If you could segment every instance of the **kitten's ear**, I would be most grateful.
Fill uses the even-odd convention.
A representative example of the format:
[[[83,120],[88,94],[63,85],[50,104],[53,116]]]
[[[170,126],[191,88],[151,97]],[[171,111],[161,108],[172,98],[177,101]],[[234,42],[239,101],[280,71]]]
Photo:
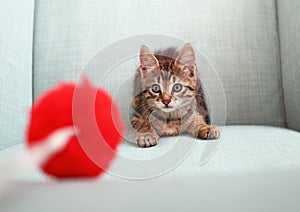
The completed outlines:
[[[175,61],[176,64],[180,64],[184,66],[186,68],[193,68],[195,64],[195,53],[192,46],[190,44],[186,44],[182,49],[179,54]]]
[[[142,68],[144,69],[148,69],[158,67],[159,65],[157,58],[154,55],[149,49],[149,48],[143,45],[140,49],[140,63]]]

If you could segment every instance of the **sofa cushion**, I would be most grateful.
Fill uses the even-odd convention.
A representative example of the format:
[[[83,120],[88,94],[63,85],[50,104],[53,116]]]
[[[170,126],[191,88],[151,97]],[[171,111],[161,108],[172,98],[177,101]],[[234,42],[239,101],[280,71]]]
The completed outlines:
[[[106,174],[99,179],[102,181],[117,181],[121,179],[167,178],[182,178],[200,176],[220,176],[234,174],[241,174],[260,173],[269,170],[283,171],[289,169],[300,170],[300,133],[295,131],[282,128],[259,126],[227,126],[223,128],[223,136],[217,141],[207,141],[195,140],[188,136],[170,137],[162,138],[157,146],[150,148],[139,148],[134,144],[125,141],[121,146],[118,152],[118,156]],[[8,178],[34,182],[39,181],[48,181],[49,179],[35,169],[26,173],[23,168],[19,170],[12,166],[11,161],[9,167],[15,172]],[[1,172],[6,164],[13,159],[24,152],[24,148],[22,144],[0,151]],[[216,150],[208,162],[200,162],[207,150],[208,144],[212,144],[210,151],[212,153]],[[187,154],[182,154],[182,148],[188,148]],[[173,150],[169,158],[163,157]],[[214,149],[217,145],[219,141],[218,149]],[[6,177],[3,173],[1,177]]]
[[[81,70],[97,52],[120,39],[143,34],[158,34],[168,35],[189,42],[205,56],[206,60],[198,65],[200,72],[207,73],[212,65],[218,74],[223,85],[226,97],[227,119],[227,124],[258,124],[283,126],[282,100],[279,94],[278,47],[277,42],[275,2],[271,0],[238,1],[234,0],[218,0],[184,1],[158,0],[148,1],[130,0],[120,1],[78,0],[71,2],[67,0],[56,1],[38,0],[36,4],[36,15],[34,57],[34,92],[35,98],[48,88],[53,86],[60,80],[77,80]],[[100,75],[108,71],[98,66],[96,74]],[[133,76],[137,64],[127,67]],[[153,43],[145,43],[140,39],[140,45],[145,44],[153,48]],[[127,55],[127,58],[138,54],[140,49],[136,48],[135,55]],[[122,106],[127,107],[128,102],[121,102]],[[116,81],[111,81],[112,86],[117,86]],[[121,74],[116,74],[114,78],[121,78]],[[98,60],[106,61],[105,55]],[[128,42],[128,48],[131,48],[131,42]],[[220,89],[213,92],[220,93]],[[116,54],[121,49],[116,49]],[[95,79],[95,74],[90,77]]]
[[[137,212],[170,211],[174,212],[191,211],[203,211],[218,212],[222,211],[245,212],[262,211],[283,212],[281,211],[297,212],[300,210],[299,195],[300,195],[299,170],[285,170],[284,172],[280,171],[267,171],[263,173],[258,173],[230,175],[219,175],[207,177],[200,176],[188,177],[180,180],[176,179],[169,179],[141,181],[108,182],[88,181],[70,181],[62,183],[22,183],[8,184],[7,192],[0,200],[0,210],[6,212],[14,211],[31,212],[44,211],[42,212],[65,211],[79,212],[86,211],[124,211]]]
[[[146,176],[153,177],[166,173],[161,177],[168,178],[194,176],[202,176],[238,174],[261,172],[272,170],[300,169],[300,133],[282,128],[259,126],[227,126],[222,129],[223,133],[219,140],[206,142],[207,141],[196,140],[188,136],[172,137],[162,138],[157,146],[149,149],[139,148],[129,143],[125,143],[119,150],[119,155],[136,160],[140,160],[141,165],[136,163],[139,168],[133,167],[134,163],[129,160],[125,164],[123,158],[118,157],[110,169],[111,174],[121,177],[132,176],[134,172],[141,176]],[[195,143],[191,150],[186,154],[186,158],[182,157],[182,149],[187,146],[177,146],[175,142],[182,143]],[[175,147],[174,155],[168,159],[162,157],[172,150]],[[208,152],[213,153],[215,149],[215,152],[207,162],[203,159]],[[151,176],[148,174],[159,170],[162,172]],[[174,160],[180,163],[172,167]],[[121,176],[123,172],[124,176]]]
[[[0,1],[0,71],[1,71],[0,78],[0,133],[1,137],[0,144],[0,150],[23,141],[23,133],[28,110],[30,107],[32,100],[32,50],[33,28],[34,4],[34,0],[25,0],[21,1],[17,0],[12,0],[8,1]]]

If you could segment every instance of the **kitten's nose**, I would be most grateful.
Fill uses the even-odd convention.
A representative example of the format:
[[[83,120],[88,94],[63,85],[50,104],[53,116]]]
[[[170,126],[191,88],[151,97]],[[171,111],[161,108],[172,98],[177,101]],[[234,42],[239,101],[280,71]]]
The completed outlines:
[[[171,102],[171,98],[172,98],[169,94],[165,93],[163,93],[162,96],[162,102],[165,106],[169,106],[167,105]]]
[[[162,99],[163,105],[164,103],[167,107],[168,105],[171,101],[170,99]]]

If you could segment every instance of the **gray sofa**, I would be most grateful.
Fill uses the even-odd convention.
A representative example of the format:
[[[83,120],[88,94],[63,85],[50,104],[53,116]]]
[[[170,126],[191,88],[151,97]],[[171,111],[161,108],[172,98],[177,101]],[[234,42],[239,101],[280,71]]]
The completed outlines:
[[[83,0],[70,1],[66,0],[7,0],[0,3],[0,79],[0,113],[0,154],[1,174],[0,211],[51,211],[60,210],[87,211],[112,210],[164,210],[181,211],[185,210],[260,211],[299,211],[300,205],[297,199],[299,195],[300,143],[300,0],[226,0],[150,1],[128,0],[121,1]],[[16,168],[18,164],[9,164],[19,155],[25,152],[24,141],[28,112],[32,103],[40,94],[63,80],[77,82],[82,72],[86,73],[95,83],[110,91],[120,106],[127,125],[130,112],[129,104],[139,45],[146,44],[152,49],[164,44],[179,46],[186,42],[191,43],[197,51],[198,69],[206,91],[213,123],[222,126],[222,135],[219,140],[208,142],[195,140],[185,135],[161,139],[158,146],[147,149],[137,148],[127,136],[119,149],[119,154],[108,173],[95,180],[82,180],[59,182],[49,178],[35,169],[30,172]],[[114,57],[122,59],[129,57],[133,59],[121,64],[113,64]],[[114,69],[105,63],[114,65]],[[13,170],[7,171],[8,166]]]

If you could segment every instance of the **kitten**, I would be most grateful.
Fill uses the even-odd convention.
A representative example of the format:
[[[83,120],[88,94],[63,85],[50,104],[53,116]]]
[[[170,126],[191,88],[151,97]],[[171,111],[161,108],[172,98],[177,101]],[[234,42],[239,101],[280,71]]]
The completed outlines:
[[[202,139],[215,139],[220,137],[220,130],[215,126],[208,125],[210,121],[200,81],[197,74],[194,50],[190,44],[186,44],[179,53],[175,48],[170,48],[152,53],[146,46],[142,46],[140,50],[140,66],[137,68],[134,82],[135,84],[135,96],[132,102],[132,107],[136,110],[132,118],[131,122],[138,147],[149,147],[157,144],[160,136],[175,136],[184,133],[188,133],[195,137]]]

